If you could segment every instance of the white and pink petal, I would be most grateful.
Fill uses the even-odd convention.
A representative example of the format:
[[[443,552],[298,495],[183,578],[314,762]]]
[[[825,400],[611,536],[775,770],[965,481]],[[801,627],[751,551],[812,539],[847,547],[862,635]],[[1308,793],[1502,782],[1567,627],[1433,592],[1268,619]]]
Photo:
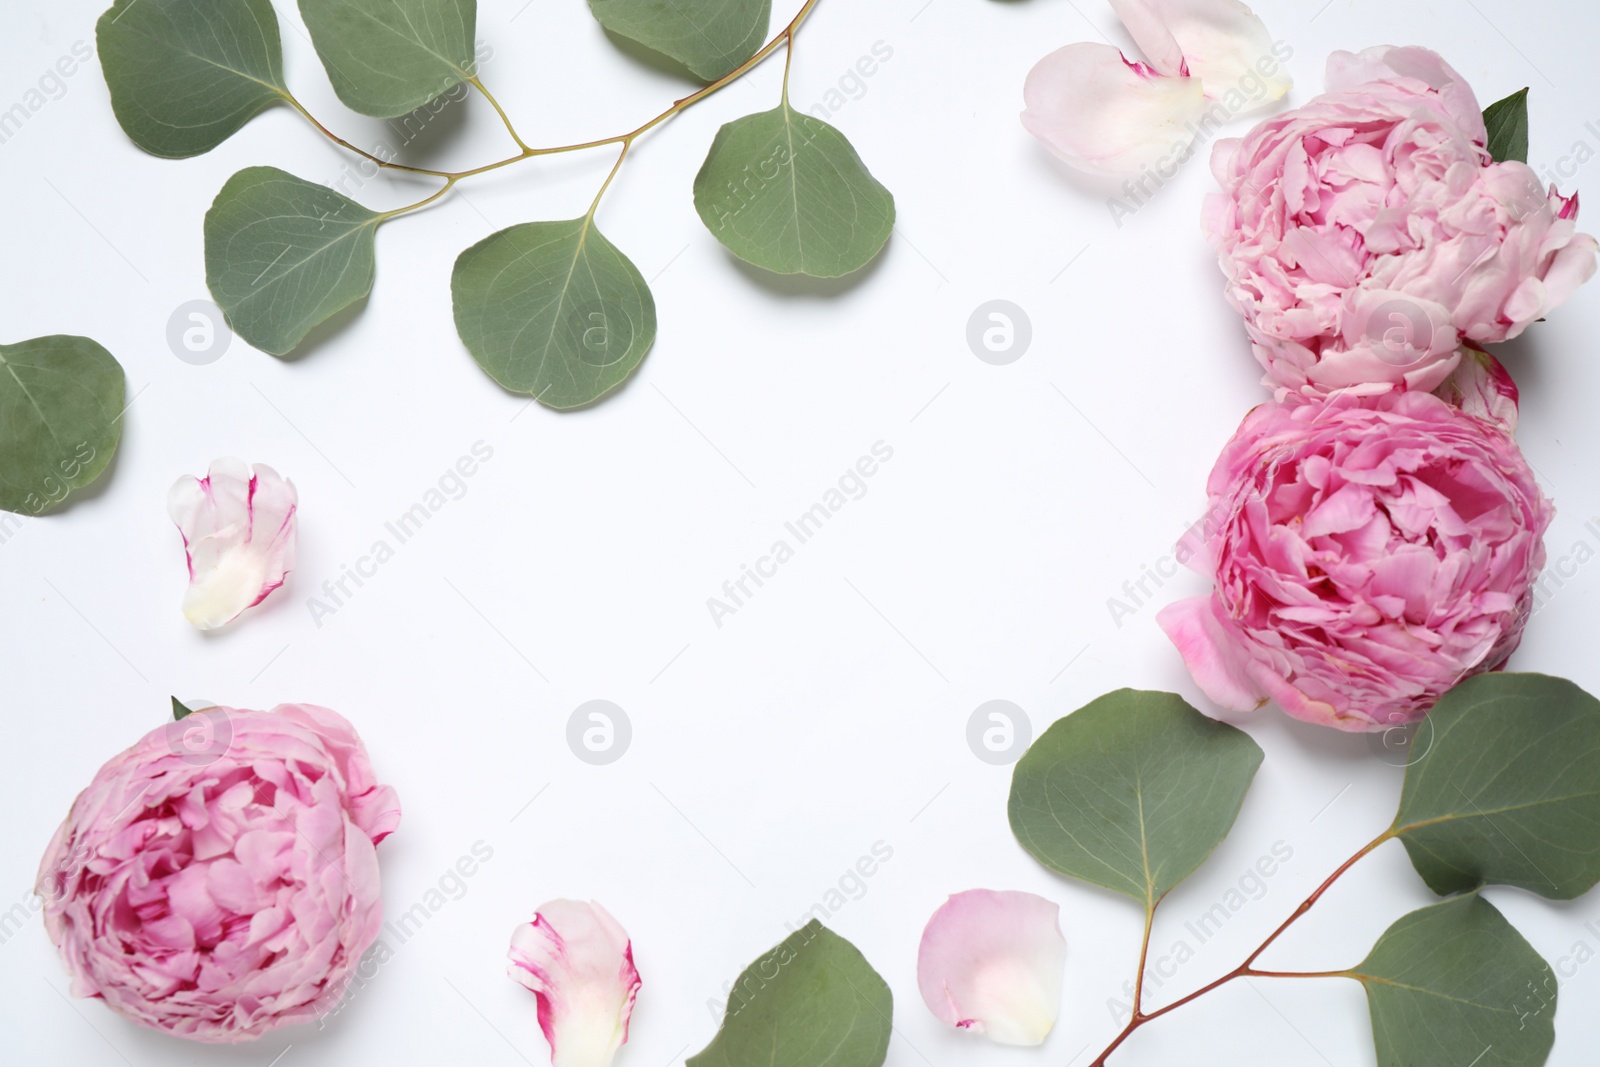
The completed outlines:
[[[1264,23],[1249,7],[1237,0],[1112,0],[1113,8],[1151,64],[1163,74],[1199,78],[1207,98],[1222,101],[1230,91],[1242,94],[1245,104],[1240,110],[1250,110],[1282,98],[1293,85]]]
[[[1115,47],[1094,43],[1075,43],[1047,55],[1031,70],[1024,87],[1026,109],[1022,115],[1023,126],[1069,166],[1093,174],[1117,177],[1138,174],[1144,168],[1179,160],[1190,148],[1205,102],[1199,79],[1168,76],[1147,65],[1128,61]]]
[[[168,491],[168,513],[184,539],[190,581],[183,604],[184,614],[194,626],[205,631],[223,626],[281,586],[295,564],[298,498],[294,485],[265,464],[251,466],[231,457],[214,461],[205,477],[182,476]]]
[[[918,986],[929,1009],[946,1024],[979,1033],[1002,1045],[1034,1046],[1042,1043],[1055,1025],[1061,1005],[1066,946],[1059,924],[1059,906],[1030,892],[978,890],[954,894],[935,912],[924,931],[918,957]]]
[[[617,921],[599,904],[557,899],[540,907],[531,921],[513,930],[509,958],[508,976],[536,994],[540,1026],[550,1045],[552,1067],[609,1067],[618,1048],[627,1042],[629,1023],[641,980],[633,960],[630,938]]]

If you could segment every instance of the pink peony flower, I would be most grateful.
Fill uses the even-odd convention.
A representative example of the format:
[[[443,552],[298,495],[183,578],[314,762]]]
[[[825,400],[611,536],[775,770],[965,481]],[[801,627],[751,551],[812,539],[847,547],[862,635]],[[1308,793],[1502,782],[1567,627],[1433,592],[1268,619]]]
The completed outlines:
[[[395,828],[401,815],[395,791],[376,782],[365,748],[349,722],[330,710],[309,705],[281,705],[269,712],[209,708],[157,729],[105,764],[77,799],[43,856],[36,890],[45,901],[45,924],[70,973],[74,995],[96,997],[133,1022],[196,1041],[227,1044],[255,1039],[280,1026],[312,1020],[335,1005],[349,975],[381,928],[379,870],[374,845]]]
[[[1059,906],[1030,892],[979,890],[953,894],[935,913],[924,930],[918,953],[918,982],[925,1004],[940,1020],[956,1028],[985,1035],[997,1043],[1022,1046],[1041,1045],[1055,1025],[1061,1006],[1066,944],[1059,927]]]
[[[1276,399],[1325,396],[1343,389],[1370,395],[1405,389],[1432,391],[1456,368],[1463,340],[1480,345],[1510,339],[1566,300],[1597,269],[1595,238],[1575,232],[1576,201],[1542,189],[1533,169],[1520,162],[1491,162],[1480,105],[1466,82],[1437,55],[1424,49],[1378,47],[1359,54],[1336,52],[1328,60],[1328,92],[1296,110],[1268,119],[1244,138],[1218,142],[1211,163],[1224,192],[1209,197],[1202,222],[1220,257],[1229,302],[1240,312]]]
[[[279,588],[295,565],[297,493],[293,484],[266,465],[248,465],[238,459],[226,458],[213,461],[206,478],[182,477],[168,491],[168,512],[184,539],[190,582],[183,605],[184,614],[198,630],[220,628]]]
[[[1531,606],[1532,585],[1546,559],[1541,539],[1554,514],[1512,439],[1494,423],[1460,412],[1431,394],[1410,392],[1362,401],[1348,395],[1322,404],[1264,404],[1250,413],[1210,474],[1210,518],[1180,546],[1179,559],[1215,577],[1214,593],[1168,605],[1157,619],[1182,654],[1197,684],[1219,705],[1242,712],[1271,699],[1296,718],[1345,730],[1369,730],[1419,719],[1441,695],[1468,675],[1499,668],[1516,648]]]
[[[553,1067],[609,1067],[618,1048],[627,1042],[630,1019],[641,983],[626,930],[599,904],[557,899],[538,908],[532,921],[514,929],[509,954],[508,976],[536,994],[539,1021],[550,1047]]]

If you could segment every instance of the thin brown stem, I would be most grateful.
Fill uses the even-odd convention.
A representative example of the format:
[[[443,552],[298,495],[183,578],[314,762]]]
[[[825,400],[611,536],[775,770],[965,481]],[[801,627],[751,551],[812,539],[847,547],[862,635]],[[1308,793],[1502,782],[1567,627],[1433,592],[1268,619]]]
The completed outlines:
[[[1088,1067],[1104,1067],[1112,1053],[1117,1049],[1140,1027],[1177,1009],[1241,977],[1304,978],[1352,977],[1350,971],[1302,972],[1279,972],[1254,969],[1253,964],[1286,930],[1307,913],[1334,884],[1358,862],[1397,834],[1392,827],[1358,851],[1338,868],[1239,966],[1199,989],[1157,1010],[1147,1013],[1143,1012],[1141,1003],[1143,977],[1154,911],[1154,904],[1147,910],[1144,940],[1140,955],[1140,973],[1136,984],[1133,1013],[1128,1023]]]

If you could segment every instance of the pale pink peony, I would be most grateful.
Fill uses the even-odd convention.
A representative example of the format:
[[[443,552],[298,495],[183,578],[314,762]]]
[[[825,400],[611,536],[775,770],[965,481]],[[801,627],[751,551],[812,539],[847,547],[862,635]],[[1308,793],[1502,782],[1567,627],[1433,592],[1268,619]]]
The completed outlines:
[[[1249,414],[1211,473],[1209,518],[1180,545],[1179,559],[1216,579],[1214,593],[1168,605],[1157,620],[1180,650],[1197,684],[1219,705],[1243,712],[1272,699],[1296,718],[1355,732],[1419,719],[1443,693],[1471,674],[1499,668],[1516,648],[1530,610],[1533,584],[1546,559],[1541,539],[1554,514],[1512,438],[1495,423],[1461,412],[1429,393],[1406,392],[1363,401],[1349,395],[1320,404],[1263,404]]]
[[[1468,84],[1437,55],[1424,49],[1378,47],[1358,54],[1335,52],[1328,63],[1328,92],[1295,110],[1268,119],[1244,138],[1220,141],[1211,164],[1224,191],[1207,199],[1203,225],[1218,252],[1229,302],[1242,314],[1257,357],[1277,398],[1326,396],[1338,390],[1375,395],[1399,389],[1432,391],[1457,367],[1463,341],[1482,344],[1510,339],[1566,300],[1596,270],[1596,240],[1576,232],[1576,201],[1542,189],[1534,171],[1522,162],[1492,162],[1480,106]]]
[[[376,843],[397,827],[401,811],[394,790],[376,782],[365,748],[349,722],[332,711],[309,705],[281,705],[270,712],[209,708],[157,729],[103,766],[74,804],[43,856],[36,890],[44,900],[46,928],[71,974],[74,995],[98,998],[135,1023],[209,1044],[251,1041],[282,1025],[309,1021],[336,1006],[350,973],[379,932],[382,920]]]

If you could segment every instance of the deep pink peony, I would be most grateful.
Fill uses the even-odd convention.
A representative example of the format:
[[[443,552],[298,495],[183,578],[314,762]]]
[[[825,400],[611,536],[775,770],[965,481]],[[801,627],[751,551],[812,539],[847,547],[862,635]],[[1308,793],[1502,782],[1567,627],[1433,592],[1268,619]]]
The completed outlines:
[[[1279,401],[1295,395],[1318,397],[1345,390],[1374,395],[1397,389],[1432,390],[1455,368],[1463,340],[1481,344],[1507,340],[1566,300],[1596,269],[1596,240],[1576,232],[1577,199],[1542,189],[1533,169],[1519,162],[1491,162],[1479,103],[1467,83],[1436,54],[1420,48],[1377,48],[1357,54],[1336,51],[1328,60],[1328,92],[1298,109],[1268,119],[1244,138],[1218,142],[1211,166],[1224,191],[1208,198],[1203,225],[1219,254],[1229,301],[1243,316],[1257,356]]]
[[[1460,412],[1429,393],[1406,392],[1363,401],[1349,395],[1321,404],[1264,404],[1251,412],[1219,458],[1209,480],[1210,516],[1181,546],[1179,558],[1216,579],[1214,593],[1168,605],[1157,620],[1179,649],[1198,685],[1223,707],[1246,711],[1270,699],[1297,718],[1346,730],[1372,730],[1421,718],[1442,694],[1466,676],[1500,667],[1518,644],[1545,555],[1541,539],[1554,514],[1514,442],[1497,424]]]
[[[193,1040],[216,1043],[250,1041],[282,1025],[308,1021],[333,1008],[348,975],[379,932],[382,915],[375,844],[397,827],[401,811],[393,788],[377,784],[364,747],[351,725],[335,712],[309,705],[281,705],[269,712],[210,708],[153,731],[105,765],[76,800],[42,859],[36,890],[44,900],[46,927],[72,976],[74,995],[102,997],[109,1007],[137,1023]]]

